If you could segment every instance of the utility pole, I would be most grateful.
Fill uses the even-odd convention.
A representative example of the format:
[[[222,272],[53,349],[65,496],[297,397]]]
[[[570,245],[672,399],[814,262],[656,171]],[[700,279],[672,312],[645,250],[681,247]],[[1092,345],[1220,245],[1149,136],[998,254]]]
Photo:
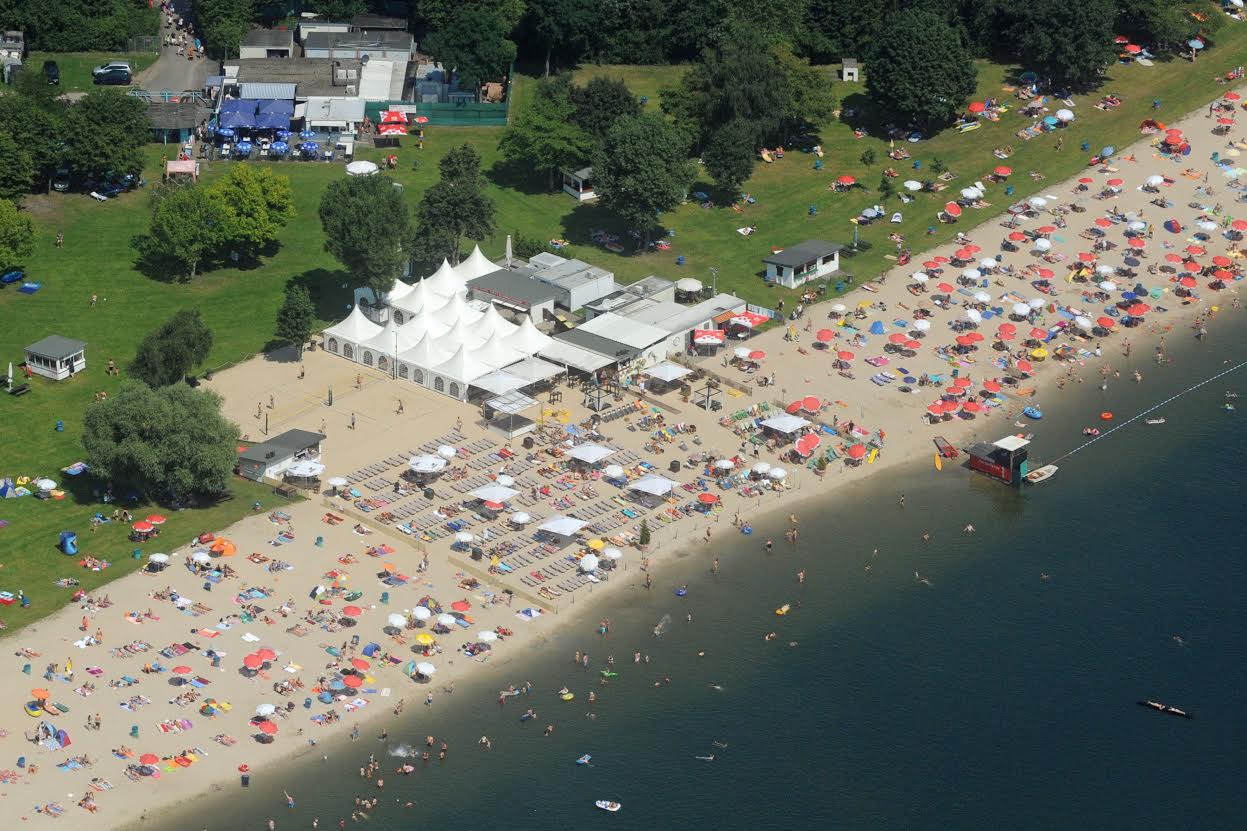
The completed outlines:
[[[717,284],[718,268],[712,265],[709,269],[712,279],[712,295],[717,297]]]

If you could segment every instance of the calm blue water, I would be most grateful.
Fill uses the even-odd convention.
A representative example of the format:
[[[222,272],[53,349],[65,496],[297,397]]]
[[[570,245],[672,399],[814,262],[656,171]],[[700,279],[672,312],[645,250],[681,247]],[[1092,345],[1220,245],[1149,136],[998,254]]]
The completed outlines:
[[[801,511],[801,544],[764,555],[758,542],[781,525],[692,555],[659,571],[653,592],[635,589],[608,612],[615,628],[606,642],[592,633],[596,616],[522,661],[495,663],[475,690],[463,687],[431,708],[409,705],[406,723],[390,726],[390,745],[431,733],[450,742],[451,758],[404,779],[387,770],[384,803],[370,817],[374,827],[626,828],[790,826],[865,829],[1242,828],[1247,798],[1239,780],[1246,754],[1247,608],[1241,598],[1247,579],[1240,508],[1247,440],[1238,426],[1247,413],[1247,371],[1165,408],[1166,426],[1133,425],[1063,462],[1056,479],[1020,493],[957,469],[935,472],[928,461],[843,491]],[[363,756],[387,746],[367,735],[354,745],[342,742],[280,774],[258,772],[252,788],[191,805],[194,814],[161,818],[156,827],[258,828],[272,815],[280,828],[331,828],[350,813],[353,794],[373,792],[356,777]],[[1142,358],[1143,385],[1119,379],[1101,393],[1097,377],[1040,402],[1051,414],[1038,426],[1033,458],[1051,459],[1083,441],[1079,431],[1105,408],[1125,417],[1220,369],[1225,357],[1247,357],[1247,336],[1215,330],[1212,344],[1181,346],[1174,366],[1157,368]],[[538,684],[534,696],[500,710],[495,700],[500,685],[527,679]],[[1193,722],[1156,714],[1135,705],[1144,696],[1192,710]],[[1223,393],[1237,386],[1245,394],[1241,413],[1222,412]],[[620,676],[599,688],[596,670],[611,652]],[[592,807],[599,797],[622,800],[623,812],[608,817]],[[594,671],[572,668],[576,648],[591,652]],[[521,726],[516,719],[524,706],[535,706],[541,721]],[[597,719],[586,718],[588,690],[598,690]],[[665,613],[674,621],[660,640],[650,631]],[[569,704],[553,695],[565,683],[579,695]],[[283,786],[300,799],[296,811],[284,809]],[[800,600],[794,614],[777,619],[774,608]],[[650,664],[632,665],[634,648],[651,654]],[[723,560],[718,578],[707,573],[714,552]],[[687,580],[691,594],[679,600],[670,589]],[[483,733],[494,739],[490,753],[474,745]],[[573,764],[581,753],[594,755],[591,769]],[[802,589],[793,575],[803,566],[809,575]],[[934,585],[915,582],[915,569]]]

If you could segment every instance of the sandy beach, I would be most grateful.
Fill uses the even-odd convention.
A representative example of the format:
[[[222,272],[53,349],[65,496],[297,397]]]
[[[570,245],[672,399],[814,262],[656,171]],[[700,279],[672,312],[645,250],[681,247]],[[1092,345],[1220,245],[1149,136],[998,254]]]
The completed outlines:
[[[773,511],[797,512],[842,484],[902,463],[925,475],[963,476],[962,470],[932,468],[935,435],[956,446],[1044,428],[1020,415],[1025,406],[1055,407],[1064,384],[1146,384],[1149,365],[1164,358],[1163,339],[1187,339],[1235,314],[1243,262],[1230,222],[1247,218],[1243,193],[1210,156],[1238,150],[1239,126],[1224,128],[1202,110],[1172,125],[1193,146],[1189,156],[1159,152],[1163,131],[1086,170],[1083,181],[1053,182],[1026,212],[975,224],[973,207],[963,212],[960,244],[926,252],[838,302],[814,304],[799,318],[745,342],[765,354],[748,373],[726,353],[702,358],[697,365],[726,379],[722,410],[708,413],[671,393],[641,400],[631,391],[614,401],[616,416],[568,436],[565,425],[585,425],[590,414],[572,387],[543,409],[549,422],[533,450],[486,431],[474,409],[317,350],[286,362],[259,357],[211,380],[250,443],[290,428],[324,431],[326,476],[347,476],[346,496],[315,494],[296,504],[274,498],[232,529],[202,529],[231,542],[236,554],[214,556],[213,541],[161,540],[171,562],[161,573],[134,575],[6,639],[10,679],[0,694],[4,778],[0,798],[10,814],[35,823],[63,813],[105,830],[237,780],[241,769],[274,771],[281,759],[406,707],[436,707],[446,690],[492,656],[513,658],[555,627],[583,621],[601,593],[639,587],[679,549],[698,545],[711,560],[716,540]],[[757,423],[808,397],[794,413],[810,421],[806,456],[793,458],[793,444],[753,440]],[[401,478],[410,456],[456,449],[431,498]],[[496,516],[464,506],[472,490],[498,482],[501,476],[518,492]],[[565,547],[533,539],[533,528],[556,516],[575,517],[586,524]],[[999,161],[985,159],[981,176],[961,175],[954,187],[984,181],[987,201],[1006,203],[1007,181],[987,181]],[[675,482],[664,498],[638,501],[629,486],[657,474]],[[598,464],[571,465],[567,453],[588,443],[614,451]],[[206,566],[234,572],[219,578],[195,572],[194,551],[209,551]],[[408,676],[414,662],[429,662],[437,671],[421,681]],[[642,517],[654,534],[647,552],[636,547]],[[590,550],[604,561],[590,574],[578,559]],[[805,461],[835,451],[822,472]],[[761,463],[786,470],[783,477],[751,470]],[[52,731],[41,743],[26,741],[45,723]],[[1088,429],[1112,424],[1088,412]],[[1122,298],[1139,282],[1147,297]],[[1209,287],[1225,270],[1224,289]],[[22,712],[46,698],[44,711]]]

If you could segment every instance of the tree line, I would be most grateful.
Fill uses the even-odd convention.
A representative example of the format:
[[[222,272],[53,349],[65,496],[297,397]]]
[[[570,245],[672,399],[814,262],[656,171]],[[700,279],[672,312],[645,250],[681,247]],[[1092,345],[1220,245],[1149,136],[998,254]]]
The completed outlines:
[[[0,29],[23,31],[27,49],[41,51],[112,51],[124,49],[131,37],[157,35],[159,15],[145,0],[58,0],[52,3],[45,0],[0,0]]]

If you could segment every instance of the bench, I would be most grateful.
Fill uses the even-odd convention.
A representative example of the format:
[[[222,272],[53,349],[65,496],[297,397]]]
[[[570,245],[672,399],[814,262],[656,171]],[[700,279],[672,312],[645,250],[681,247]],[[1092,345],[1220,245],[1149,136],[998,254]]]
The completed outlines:
[[[274,493],[285,498],[295,498],[298,494],[297,488],[289,484],[282,484],[274,487]]]
[[[15,396],[20,396],[26,394],[31,391],[29,383],[24,383],[10,389],[8,394]]]

